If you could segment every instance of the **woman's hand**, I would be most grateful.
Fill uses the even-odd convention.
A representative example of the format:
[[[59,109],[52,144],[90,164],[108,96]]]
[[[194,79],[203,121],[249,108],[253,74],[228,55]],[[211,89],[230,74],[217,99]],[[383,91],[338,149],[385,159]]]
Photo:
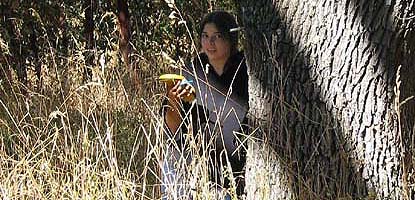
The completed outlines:
[[[190,102],[194,100],[195,96],[195,88],[186,80],[182,80],[184,81],[177,81],[176,83],[172,82],[172,83],[167,85],[167,89],[168,91],[167,95],[169,99],[170,104],[173,106],[178,106],[181,99],[182,100],[186,102]]]
[[[169,102],[169,107],[171,107],[167,110],[165,118],[167,125],[172,132],[175,133],[178,129],[181,123],[182,119],[180,115],[180,101],[183,100],[187,102],[188,102],[192,101],[195,97],[195,88],[191,85],[187,83],[188,84],[181,84],[187,80],[182,80],[184,81],[172,82],[167,83],[167,94]]]

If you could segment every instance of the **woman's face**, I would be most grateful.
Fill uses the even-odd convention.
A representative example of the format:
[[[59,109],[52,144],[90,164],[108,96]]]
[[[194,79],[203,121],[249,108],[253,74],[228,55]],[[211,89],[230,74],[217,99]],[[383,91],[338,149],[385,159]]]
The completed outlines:
[[[230,55],[230,42],[226,40],[213,23],[208,23],[204,26],[201,37],[201,41],[202,51],[205,52],[211,62],[215,62],[221,61],[226,62],[226,61]]]

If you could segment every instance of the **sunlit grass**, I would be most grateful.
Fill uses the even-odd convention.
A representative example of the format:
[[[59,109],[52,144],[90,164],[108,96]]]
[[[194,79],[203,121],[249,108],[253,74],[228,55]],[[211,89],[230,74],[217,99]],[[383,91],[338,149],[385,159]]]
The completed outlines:
[[[105,32],[96,31],[99,44],[94,51],[94,65],[90,66],[93,76],[89,81],[84,79],[84,71],[87,66],[85,59],[85,44],[75,35],[69,35],[69,47],[66,53],[58,51],[60,47],[50,42],[47,30],[41,33],[43,43],[39,43],[41,50],[37,64],[31,59],[25,60],[28,76],[28,85],[20,85],[12,62],[0,62],[2,74],[11,74],[0,81],[0,181],[0,199],[160,199],[161,174],[168,136],[164,133],[162,120],[159,112],[165,91],[163,86],[156,79],[161,73],[174,71],[173,68],[183,64],[183,60],[176,61],[171,58],[157,42],[145,41],[143,46],[132,45],[130,66],[126,66],[122,60],[118,48],[116,24],[114,15],[104,15],[97,26],[105,27]],[[189,147],[193,158],[183,175],[188,178],[182,183],[193,186],[191,194],[196,199],[217,199],[209,181],[207,168],[209,161],[208,155],[199,156],[200,144],[195,142],[195,138],[190,138],[193,142]],[[68,26],[74,28],[82,28],[81,19],[68,15]],[[0,34],[0,51],[8,54],[9,44]],[[38,80],[34,68],[38,65],[42,68],[42,80]],[[194,45],[188,50],[189,56],[196,51]],[[231,173],[225,171],[224,176],[233,178]],[[191,31],[186,26],[188,35],[192,35]],[[186,38],[184,37],[179,44],[183,44]],[[75,34],[76,30],[71,30],[70,34]],[[39,21],[43,16],[37,15]]]
[[[29,86],[19,85],[14,71],[10,71],[12,79],[2,80],[0,90],[0,136],[1,140],[0,153],[1,166],[0,171],[0,198],[6,199],[153,199],[155,195],[156,174],[151,175],[143,174],[144,169],[152,167],[152,163],[145,163],[147,147],[153,136],[146,138],[144,132],[148,132],[152,121],[143,102],[148,102],[150,109],[157,110],[160,104],[160,86],[152,78],[151,70],[131,72],[120,63],[117,49],[111,49],[115,44],[97,54],[97,64],[93,68],[93,79],[86,81],[82,80],[84,64],[81,47],[68,57],[61,57],[53,53],[42,59],[42,86],[37,85],[37,79],[31,68],[28,69]],[[136,73],[140,79],[134,84],[130,78],[132,73]],[[151,61],[139,63],[143,67],[155,64]],[[13,68],[2,63],[2,69]],[[150,135],[155,135],[154,129]],[[152,72],[161,71],[161,68]]]

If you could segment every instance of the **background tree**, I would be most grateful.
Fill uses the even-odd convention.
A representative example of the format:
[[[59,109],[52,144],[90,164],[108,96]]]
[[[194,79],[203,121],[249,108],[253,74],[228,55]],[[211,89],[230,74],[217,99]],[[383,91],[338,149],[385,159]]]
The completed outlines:
[[[304,199],[320,198],[325,199],[375,197],[380,199],[389,198],[395,199],[408,198],[414,194],[412,174],[414,105],[413,99],[401,104],[406,98],[414,96],[414,50],[414,1],[347,0],[337,1],[324,0],[320,1],[315,0],[307,1],[292,0],[272,1],[239,1],[239,13],[245,28],[246,43],[245,47],[249,69],[251,126],[259,128],[254,131],[264,140],[250,142],[249,146],[247,174],[247,187],[249,199],[285,199],[289,198]]]
[[[129,44],[130,40],[130,15],[129,13],[127,0],[117,0],[117,13],[119,26],[120,38],[119,45],[123,59],[126,64],[126,66],[129,66],[129,62],[130,46]]]
[[[85,57],[86,67],[84,73],[84,80],[88,80],[92,78],[92,69],[91,69],[94,65],[94,53],[95,45],[94,30],[95,26],[94,13],[96,13],[97,6],[95,0],[85,0],[83,6],[84,13],[85,17],[84,22],[84,36],[86,44],[86,48]]]

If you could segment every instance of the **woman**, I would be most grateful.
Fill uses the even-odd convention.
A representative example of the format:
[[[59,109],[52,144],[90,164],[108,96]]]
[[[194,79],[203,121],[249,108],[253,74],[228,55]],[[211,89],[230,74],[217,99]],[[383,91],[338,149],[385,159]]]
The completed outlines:
[[[216,11],[206,15],[202,21],[199,34],[201,39],[201,52],[184,71],[186,82],[192,82],[192,85],[179,82],[167,86],[168,105],[164,115],[165,122],[179,149],[185,149],[189,142],[183,137],[183,132],[189,132],[188,127],[183,124],[191,124],[193,134],[197,140],[203,147],[201,151],[206,152],[210,156],[209,169],[210,180],[219,187],[230,188],[229,178],[224,178],[222,173],[230,167],[236,182],[238,196],[243,193],[244,182],[242,173],[245,162],[245,152],[238,136],[244,129],[241,125],[245,120],[247,108],[248,94],[247,71],[243,53],[238,51],[238,28],[235,18],[229,13],[222,11]],[[177,178],[175,172],[171,172],[173,168],[171,164],[164,168],[164,174],[174,173],[175,175],[169,177],[165,175],[165,183]],[[195,104],[190,104],[183,101],[191,96],[196,96]],[[184,160],[189,161],[188,156]]]

